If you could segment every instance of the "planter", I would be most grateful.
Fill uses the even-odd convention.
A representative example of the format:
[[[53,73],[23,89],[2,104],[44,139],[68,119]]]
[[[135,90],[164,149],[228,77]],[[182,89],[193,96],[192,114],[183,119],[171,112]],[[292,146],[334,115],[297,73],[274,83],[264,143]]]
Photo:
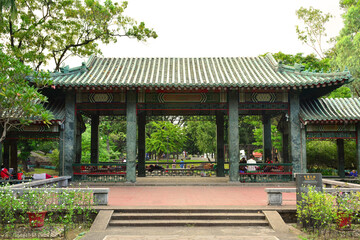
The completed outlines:
[[[29,217],[30,226],[33,228],[39,228],[43,226],[44,224],[45,214],[46,216],[47,211],[42,211],[44,212],[27,212],[27,213]]]
[[[338,218],[337,221],[337,225],[338,229],[347,230],[351,229],[352,215],[347,214],[349,213],[342,212],[338,212],[337,214]]]

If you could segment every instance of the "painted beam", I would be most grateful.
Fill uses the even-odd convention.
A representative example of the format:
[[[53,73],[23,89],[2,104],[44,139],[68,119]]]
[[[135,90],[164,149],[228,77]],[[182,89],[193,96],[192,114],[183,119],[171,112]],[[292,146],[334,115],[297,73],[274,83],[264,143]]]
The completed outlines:
[[[137,128],[136,105],[136,91],[132,90],[128,90],[126,94],[127,100],[127,105],[126,114],[127,124],[126,147],[127,151],[126,164],[127,169],[126,172],[126,181],[129,182],[136,182],[136,142]]]
[[[218,111],[216,114],[217,138],[217,153],[217,169],[216,173],[217,177],[225,177],[224,168],[224,116],[223,112]]]
[[[238,107],[239,103],[238,91],[230,90],[228,95],[229,101],[229,121],[228,128],[229,144],[228,142],[229,148],[229,159],[230,163],[229,170],[229,182],[238,182],[239,180],[239,124],[239,111]]]
[[[138,177],[144,177],[146,176],[145,163],[145,135],[146,119],[146,115],[143,113],[138,115]]]
[[[271,161],[272,157],[272,150],[271,131],[271,116],[269,115],[263,115],[262,121],[263,125],[263,150],[264,154],[263,158],[265,161],[269,158]]]
[[[301,138],[300,121],[299,117],[300,105],[299,93],[291,93],[293,94],[289,94],[290,106],[289,126],[290,140],[290,159],[293,165],[293,173],[302,173],[301,162]]]
[[[344,144],[344,139],[338,139],[336,140],[337,148],[338,166],[338,173],[341,178],[344,178],[345,176],[345,161]]]
[[[64,136],[64,158],[63,162],[62,171],[63,175],[68,176],[72,176],[73,174],[72,164],[75,162],[76,154],[76,126],[77,122],[76,117],[75,103],[76,95],[75,91],[68,91],[65,98],[65,113]]]
[[[99,161],[99,115],[92,115],[91,118],[91,163],[98,163]]]

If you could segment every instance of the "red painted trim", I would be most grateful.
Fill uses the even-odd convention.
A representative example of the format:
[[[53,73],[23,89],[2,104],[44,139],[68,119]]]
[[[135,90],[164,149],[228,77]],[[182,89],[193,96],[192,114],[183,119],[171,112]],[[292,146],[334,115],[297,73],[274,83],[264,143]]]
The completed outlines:
[[[307,139],[356,139],[356,137],[307,137]]]
[[[80,109],[77,111],[98,111],[96,110],[100,111],[104,111],[109,110],[109,111],[116,110],[127,110],[125,109]]]
[[[229,110],[227,109],[140,109],[140,107],[138,110],[154,111],[162,111],[169,110],[176,111],[180,110],[193,111],[202,111],[217,110]]]
[[[10,138],[12,137],[8,138],[5,139],[11,139],[15,140],[22,139],[36,139],[51,140],[58,140],[61,138],[41,138],[43,137],[35,138],[20,137],[19,139],[19,137],[15,138]]]
[[[255,109],[257,108],[245,109],[239,108],[239,110],[244,111],[249,111],[254,110],[258,111],[262,110],[260,111],[264,110],[262,111],[278,110],[283,110],[283,111],[288,109],[278,109],[274,108],[270,109]]]

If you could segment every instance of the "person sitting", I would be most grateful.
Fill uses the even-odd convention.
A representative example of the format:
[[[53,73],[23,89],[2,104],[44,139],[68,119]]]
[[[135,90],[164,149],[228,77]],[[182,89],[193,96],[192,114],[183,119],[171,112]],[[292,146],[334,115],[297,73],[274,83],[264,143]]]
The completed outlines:
[[[349,175],[352,177],[357,177],[358,175],[358,174],[356,170],[352,170]]]
[[[239,168],[239,172],[241,173],[245,173],[246,171],[247,170],[245,165],[240,165]],[[240,160],[240,164],[246,164],[247,163],[245,157],[244,157]]]
[[[165,171],[164,170],[164,168],[162,166],[156,165],[150,165],[147,169],[150,173],[155,170]]]
[[[259,166],[254,165],[252,165],[257,163],[253,158],[253,156],[251,156],[250,159],[247,160],[247,164],[252,164],[250,165],[247,166],[247,171],[249,172],[253,172],[257,171],[258,167]]]
[[[2,164],[1,169],[0,175],[2,179],[7,180],[5,179],[10,179],[11,175],[7,168],[5,168]]]

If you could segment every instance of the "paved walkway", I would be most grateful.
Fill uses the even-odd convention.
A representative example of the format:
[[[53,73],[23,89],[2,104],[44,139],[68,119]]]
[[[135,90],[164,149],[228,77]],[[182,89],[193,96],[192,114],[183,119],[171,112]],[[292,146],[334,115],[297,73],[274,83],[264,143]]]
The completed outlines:
[[[109,201],[109,206],[146,206],[150,207],[161,206],[267,206],[267,195],[264,186],[248,186],[244,187],[238,186],[134,186],[120,187],[110,186]],[[295,193],[283,194],[284,205],[295,205],[296,198]]]
[[[109,198],[109,206],[143,206],[147,207],[166,206],[259,206],[267,206],[267,195],[264,189],[271,187],[295,187],[294,183],[229,183],[227,178],[219,178],[213,177],[209,178],[193,177],[147,177],[145,178],[138,178],[135,184],[120,183],[98,184],[92,185],[92,187],[106,187],[110,189]],[[295,193],[283,193],[283,205],[296,205],[296,198]]]

